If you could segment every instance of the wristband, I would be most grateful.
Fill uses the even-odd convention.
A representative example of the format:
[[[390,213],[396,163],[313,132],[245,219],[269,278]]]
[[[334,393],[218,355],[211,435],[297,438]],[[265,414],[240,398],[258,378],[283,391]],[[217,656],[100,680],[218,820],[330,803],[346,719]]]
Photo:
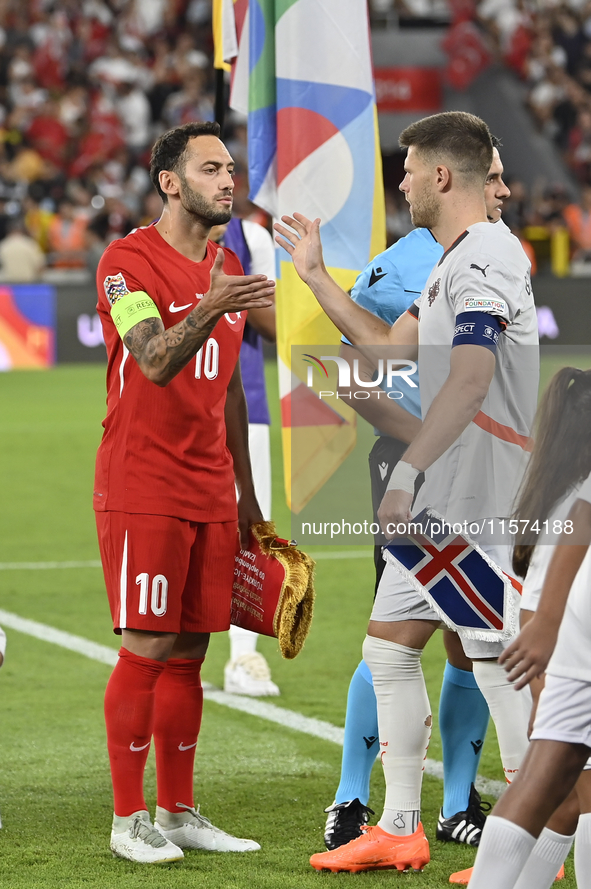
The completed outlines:
[[[154,302],[147,293],[139,291],[138,292],[128,293],[116,301],[111,310],[111,316],[119,334],[122,339],[129,330],[139,322],[151,318],[161,318],[160,314]]]
[[[401,490],[414,495],[415,481],[421,470],[416,469],[409,463],[400,460],[396,465],[392,473],[385,491],[396,490]]]

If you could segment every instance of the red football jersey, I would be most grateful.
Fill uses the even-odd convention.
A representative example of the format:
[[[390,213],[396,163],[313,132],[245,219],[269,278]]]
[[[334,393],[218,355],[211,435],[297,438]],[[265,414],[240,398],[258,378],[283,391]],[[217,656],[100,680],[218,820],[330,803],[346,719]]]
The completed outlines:
[[[124,294],[145,291],[156,304],[166,330],[184,318],[209,289],[211,269],[218,247],[209,240],[205,259],[201,263],[190,260],[170,246],[154,227],[142,228],[110,244],[100,262],[97,274],[98,305],[108,356],[107,383],[107,416],[103,423],[104,432],[97,456],[94,497],[94,509],[175,516],[197,522],[225,522],[237,519],[237,510],[232,457],[226,445],[224,411],[227,388],[239,356],[246,312],[222,316],[202,348],[164,389],[148,381],[122,342],[110,314],[112,306]],[[233,252],[225,248],[225,274],[244,274],[238,259]]]

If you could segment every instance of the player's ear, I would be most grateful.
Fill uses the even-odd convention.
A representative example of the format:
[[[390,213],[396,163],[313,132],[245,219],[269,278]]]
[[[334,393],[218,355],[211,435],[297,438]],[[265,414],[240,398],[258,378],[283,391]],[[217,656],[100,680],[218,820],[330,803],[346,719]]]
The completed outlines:
[[[180,183],[178,175],[174,172],[165,170],[159,173],[159,181],[161,189],[164,193],[173,195],[179,193],[180,189]]]
[[[448,167],[439,164],[436,168],[436,187],[438,191],[443,192],[449,190],[451,183],[451,172]]]

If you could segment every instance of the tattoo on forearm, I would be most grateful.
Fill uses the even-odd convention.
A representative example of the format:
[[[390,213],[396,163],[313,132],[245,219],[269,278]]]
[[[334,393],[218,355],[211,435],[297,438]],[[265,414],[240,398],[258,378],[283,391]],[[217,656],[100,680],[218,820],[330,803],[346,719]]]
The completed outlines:
[[[217,318],[208,318],[198,305],[186,318],[168,330],[164,330],[161,319],[155,318],[147,319],[136,324],[124,337],[124,343],[136,360],[141,369],[149,377],[154,370],[162,376],[166,382],[173,378],[190,360],[199,350],[215,326]]]

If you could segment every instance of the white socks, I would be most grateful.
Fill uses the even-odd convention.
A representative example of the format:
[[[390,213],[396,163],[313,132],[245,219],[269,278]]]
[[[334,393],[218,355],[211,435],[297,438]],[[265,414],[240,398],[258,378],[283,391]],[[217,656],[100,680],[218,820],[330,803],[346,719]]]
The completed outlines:
[[[388,833],[400,836],[414,834],[420,819],[420,802],[423,767],[431,733],[431,711],[420,661],[422,651],[367,635],[363,645],[363,657],[371,672],[378,706],[378,721],[382,763],[386,784],[385,809],[378,825]]]
[[[527,731],[531,712],[531,695],[528,689],[517,692],[508,681],[506,671],[495,661],[474,660],[473,664],[474,676],[487,703],[496,729],[502,763],[507,781],[511,783],[524,758],[528,745]]]
[[[515,889],[550,889],[571,848],[575,837],[558,834],[548,828],[544,828],[537,841],[515,885]]]
[[[257,642],[258,638],[258,634],[237,626],[231,625],[229,630],[230,648],[230,660],[233,661],[245,654],[250,654],[256,651]]]
[[[521,827],[503,818],[491,815],[487,819],[483,830],[472,876],[469,884],[471,889],[514,889],[516,882],[536,843],[535,838]]]
[[[591,813],[580,814],[576,835],[574,856],[576,880],[578,889],[591,889]]]

